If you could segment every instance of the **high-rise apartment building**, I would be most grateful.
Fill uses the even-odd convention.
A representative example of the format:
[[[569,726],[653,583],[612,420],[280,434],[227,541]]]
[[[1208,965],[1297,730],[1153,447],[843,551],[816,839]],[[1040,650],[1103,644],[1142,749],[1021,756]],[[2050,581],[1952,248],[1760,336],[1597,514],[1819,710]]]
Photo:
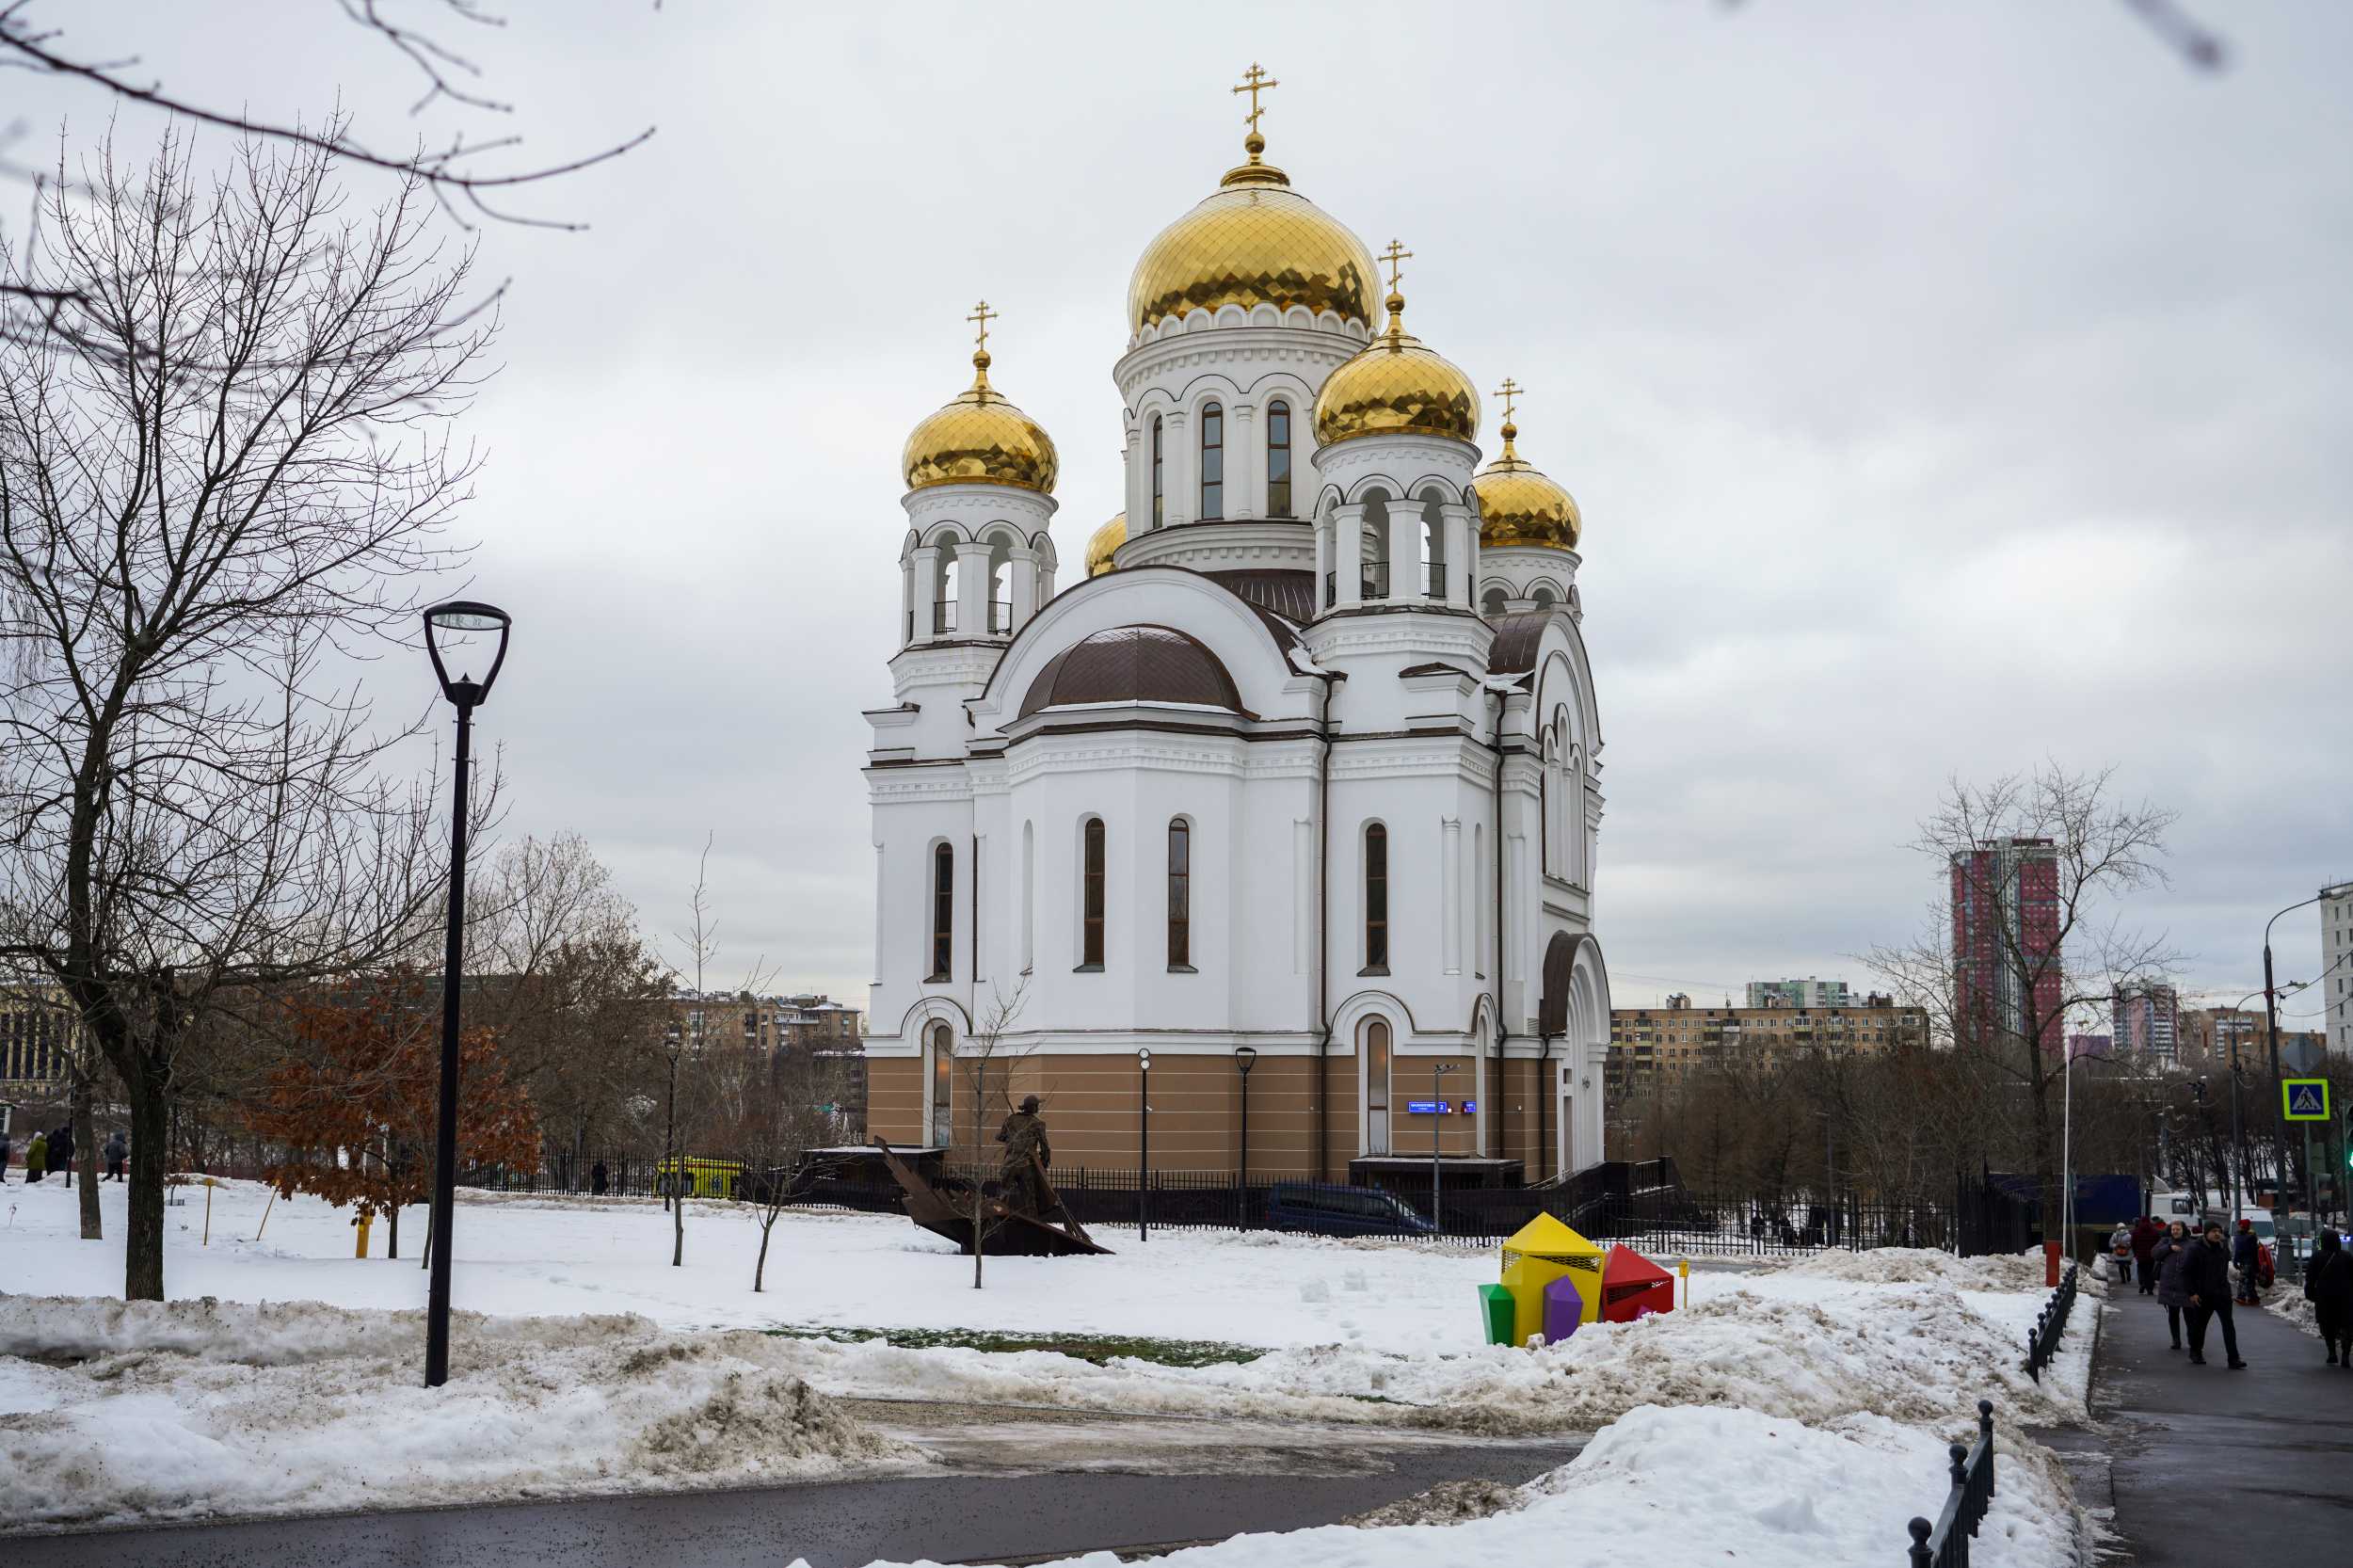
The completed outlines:
[[[1810,977],[1803,979],[1747,982],[1747,1006],[1753,1009],[1780,1006],[1799,1008],[1844,1008],[1854,1004],[1847,983],[1842,980],[1824,981]]]
[[[2150,983],[2133,983],[2116,988],[2111,995],[2112,1032],[2118,1055],[2136,1064],[2169,1068],[2179,1064],[2179,1003],[2176,990],[2170,985]]]
[[[2339,1055],[2353,1054],[2353,880],[2329,886],[2321,890],[2320,904],[2322,940],[2320,981],[2325,1005],[2324,1032],[2328,1052]]]
[[[2062,1048],[2063,978],[2060,968],[2057,849],[2053,840],[2037,837],[1984,841],[1950,856],[1950,888],[1959,1031],[1965,1039],[1985,1045],[2034,1033],[2042,1051],[2055,1055]]]

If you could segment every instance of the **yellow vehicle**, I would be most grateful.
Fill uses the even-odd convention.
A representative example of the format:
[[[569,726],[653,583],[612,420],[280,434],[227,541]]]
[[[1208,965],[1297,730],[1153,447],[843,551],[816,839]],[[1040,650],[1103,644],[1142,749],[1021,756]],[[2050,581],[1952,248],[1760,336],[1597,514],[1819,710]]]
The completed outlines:
[[[744,1167],[740,1161],[686,1157],[683,1160],[688,1195],[705,1198],[736,1198],[741,1196]],[[658,1162],[657,1192],[664,1192],[676,1190],[680,1160],[674,1157]]]

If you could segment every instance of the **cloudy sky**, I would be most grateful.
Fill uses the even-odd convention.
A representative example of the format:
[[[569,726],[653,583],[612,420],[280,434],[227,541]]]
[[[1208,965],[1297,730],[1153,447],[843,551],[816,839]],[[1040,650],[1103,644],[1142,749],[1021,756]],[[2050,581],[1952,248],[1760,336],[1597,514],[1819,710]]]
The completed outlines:
[[[1599,920],[1621,1003],[1788,973],[1865,978],[1849,954],[1918,926],[1933,870],[1903,847],[1948,774],[1981,780],[2042,760],[2117,767],[2120,788],[2179,810],[2169,888],[2126,918],[2172,934],[2192,988],[2237,994],[2259,983],[2264,919],[2353,868],[2353,728],[2346,723],[2353,475],[2353,11],[2190,0],[2229,40],[2229,70],[2196,72],[2121,0],[1932,8],[1805,0],[1461,6],[796,6],[506,0],[504,29],[469,28],[416,0],[393,7],[473,56],[532,157],[557,160],[659,126],[630,157],[517,201],[588,232],[486,231],[483,270],[513,280],[497,381],[467,421],[490,455],[467,526],[481,540],[472,587],[515,612],[515,647],[483,731],[504,748],[513,833],[578,830],[615,869],[653,933],[675,931],[708,832],[727,968],[764,955],[780,983],[863,1000],[872,928],[862,708],[886,703],[897,606],[898,450],[908,426],[964,385],[971,301],[997,306],[995,379],[1057,439],[1064,560],[1121,504],[1115,360],[1133,258],[1238,157],[1241,105],[1225,89],[1254,58],[1273,72],[1268,156],[1371,243],[1406,241],[1415,330],[1481,380],[1521,379],[1523,450],[1577,494],[1586,519],[1584,596],[1607,744]],[[38,4],[85,56],[125,56],[192,99],[281,117],[347,107],[362,139],[388,145],[490,120],[409,113],[416,72],[328,4]],[[1,104],[35,143],[88,144],[112,107],[90,90],[11,73]],[[2310,911],[2280,922],[2283,976],[2318,967]],[[375,680],[389,706],[422,703],[427,672],[392,662]],[[152,138],[157,117],[125,108],[118,134]]]

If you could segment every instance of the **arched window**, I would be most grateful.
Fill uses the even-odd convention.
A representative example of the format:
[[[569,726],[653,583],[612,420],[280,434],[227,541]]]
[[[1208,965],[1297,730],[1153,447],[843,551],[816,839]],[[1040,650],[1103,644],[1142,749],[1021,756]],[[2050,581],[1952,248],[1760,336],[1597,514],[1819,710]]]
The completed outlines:
[[[1556,601],[1556,597],[1552,589],[1546,585],[1539,585],[1533,591],[1531,598],[1535,608],[1539,610],[1549,610]]]
[[[1190,969],[1190,824],[1184,818],[1175,818],[1169,823],[1167,843],[1167,965],[1173,970]]]
[[[925,1130],[933,1147],[950,1148],[953,1142],[952,1114],[952,1075],[953,1064],[952,1033],[947,1022],[935,1022],[929,1029],[930,1069],[928,1090],[928,1112]]]
[[[1292,514],[1290,406],[1279,399],[1269,404],[1267,414],[1267,515],[1275,518],[1289,518]]]
[[[1156,415],[1151,424],[1150,432],[1151,528],[1161,527],[1164,518],[1163,475],[1163,431],[1161,419]]]
[[[1499,586],[1492,586],[1486,590],[1482,598],[1482,611],[1489,617],[1498,617],[1505,614],[1507,598],[1505,590]]]
[[[1081,968],[1100,969],[1104,965],[1105,938],[1105,828],[1101,818],[1088,818],[1082,829],[1081,945]]]
[[[1223,412],[1221,404],[1212,402],[1204,406],[1200,417],[1200,520],[1223,519]]]
[[[1389,946],[1387,836],[1385,824],[1373,823],[1365,829],[1363,856],[1364,876],[1365,971],[1372,973],[1387,974]]]
[[[927,978],[929,982],[947,982],[952,976],[952,959],[954,888],[952,847],[943,841],[935,847],[933,857],[933,875],[930,963]]]
[[[1377,1017],[1368,1020],[1363,1029],[1363,1051],[1367,1112],[1366,1152],[1370,1155],[1385,1155],[1390,1152],[1390,1097],[1392,1057],[1392,1033],[1387,1020]]]

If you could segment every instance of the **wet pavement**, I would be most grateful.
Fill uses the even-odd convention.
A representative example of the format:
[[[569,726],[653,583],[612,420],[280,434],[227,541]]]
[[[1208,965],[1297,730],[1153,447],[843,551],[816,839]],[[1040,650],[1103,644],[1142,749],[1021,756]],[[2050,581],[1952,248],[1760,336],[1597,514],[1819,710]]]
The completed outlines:
[[[2189,1366],[2186,1352],[2171,1351],[2164,1311],[2153,1298],[2127,1290],[2105,1309],[2094,1384],[2093,1413],[2107,1435],[2115,1528],[2128,1561],[2148,1568],[2249,1562],[2311,1565],[2353,1563],[2353,1372],[2324,1365],[2324,1344],[2268,1311],[2240,1307],[2233,1314],[2247,1371],[2226,1369],[2217,1328],[2209,1332],[2206,1366]]]
[[[782,1568],[803,1558],[814,1568],[860,1568],[872,1560],[1002,1562],[1097,1550],[1169,1545],[1331,1523],[1446,1482],[1477,1478],[1516,1485],[1574,1457],[1577,1442],[1466,1441],[1458,1435],[1321,1425],[1101,1415],[1032,1408],[848,1400],[863,1421],[935,1451],[945,1469],[760,1489],[674,1493],[78,1533],[0,1541],[0,1559],[11,1568],[86,1568],[90,1561],[135,1562],[141,1568]]]

